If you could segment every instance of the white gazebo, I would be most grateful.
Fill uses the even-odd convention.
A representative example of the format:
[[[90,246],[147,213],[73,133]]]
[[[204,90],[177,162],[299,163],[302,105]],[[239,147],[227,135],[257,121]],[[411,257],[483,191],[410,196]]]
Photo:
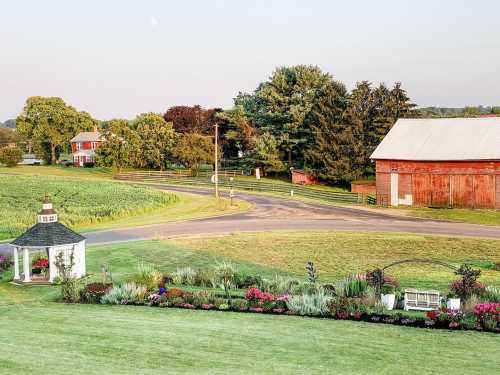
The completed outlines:
[[[82,236],[58,222],[58,216],[54,209],[47,195],[44,197],[42,209],[37,216],[37,223],[9,245],[13,248],[14,268],[14,281],[22,283],[42,283],[46,282],[51,283],[57,278],[56,257],[62,252],[65,260],[69,264],[70,253],[73,252],[73,276],[77,278],[85,276],[85,237]],[[31,270],[30,254],[41,251],[45,251],[48,259],[48,265],[49,271],[47,277],[42,277],[32,276]],[[21,253],[23,260],[23,272],[21,277],[19,266],[20,264],[19,260]]]

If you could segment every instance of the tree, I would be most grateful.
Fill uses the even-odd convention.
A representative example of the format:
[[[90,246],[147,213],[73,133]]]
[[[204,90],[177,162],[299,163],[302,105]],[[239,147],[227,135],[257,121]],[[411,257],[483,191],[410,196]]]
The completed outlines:
[[[103,134],[104,141],[96,151],[96,161],[97,165],[117,168],[121,172],[122,168],[130,166],[136,166],[138,163],[141,144],[140,138],[136,131],[130,127],[128,120],[116,119],[105,122],[105,130]]]
[[[4,148],[0,148],[0,163],[5,165],[8,167],[14,167],[19,163],[22,161],[22,157],[23,153],[21,149],[17,147],[2,147]]]
[[[215,109],[205,109],[198,105],[193,106],[176,106],[169,108],[163,116],[166,122],[171,122],[175,131],[181,133],[194,132],[207,135],[212,133],[216,119],[215,114],[221,110]]]
[[[212,137],[206,136],[196,133],[185,133],[180,136],[177,143],[173,149],[174,158],[179,162],[191,170],[195,175],[201,163],[214,163],[214,155],[215,147],[212,140]]]
[[[296,155],[300,161],[303,155],[303,150],[309,146],[312,141],[310,130],[306,125],[306,119],[315,102],[328,85],[333,84],[332,77],[315,66],[298,65],[291,67],[281,67],[275,70],[269,80],[260,84],[253,95],[241,94],[235,99],[235,105],[242,105],[253,125],[262,132],[272,134],[278,143],[278,148],[288,154],[288,164],[292,165],[292,154]]]
[[[23,139],[20,134],[16,131],[9,128],[0,128],[0,147],[13,143],[18,143],[23,141]]]
[[[264,176],[268,172],[279,172],[284,170],[284,165],[280,158],[280,153],[278,149],[278,142],[272,134],[268,133],[264,133],[259,136],[254,137],[252,141],[252,148],[245,157],[245,161],[252,166],[261,168]]]
[[[156,113],[146,113],[138,116],[135,121],[136,128],[141,140],[141,156],[138,162],[141,167],[158,168],[162,170],[166,167],[167,161],[171,158],[173,149],[176,139],[176,135],[171,122],[167,123],[161,115]]]
[[[225,155],[236,156],[242,154],[245,150],[249,149],[252,138],[256,135],[256,130],[252,125],[247,115],[246,115],[244,107],[240,104],[233,107],[233,109],[221,112],[217,114],[217,118],[222,121],[225,126],[222,132],[221,139],[222,137],[221,146]]]
[[[90,130],[97,125],[97,121],[91,118],[89,114],[85,112],[78,112],[72,107],[67,105],[61,98],[53,97],[41,97],[37,96],[28,98],[25,106],[22,112],[16,120],[18,131],[28,139],[40,143],[46,143],[50,149],[50,163],[56,163],[57,159],[56,152],[56,148],[66,146],[71,138],[81,131]]]
[[[333,183],[346,182],[359,177],[363,172],[364,155],[362,137],[363,128],[361,122],[348,122],[345,117],[347,105],[347,91],[342,84],[335,87],[329,87],[313,108],[308,118],[314,139],[314,142],[309,149],[305,151],[305,169],[317,177]]]

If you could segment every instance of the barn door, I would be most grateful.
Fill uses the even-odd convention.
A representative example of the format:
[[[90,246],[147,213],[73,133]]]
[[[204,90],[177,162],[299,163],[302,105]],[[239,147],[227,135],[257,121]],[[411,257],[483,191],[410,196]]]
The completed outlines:
[[[391,173],[391,205],[393,206],[397,206],[398,204],[399,191],[398,182],[398,173]]]

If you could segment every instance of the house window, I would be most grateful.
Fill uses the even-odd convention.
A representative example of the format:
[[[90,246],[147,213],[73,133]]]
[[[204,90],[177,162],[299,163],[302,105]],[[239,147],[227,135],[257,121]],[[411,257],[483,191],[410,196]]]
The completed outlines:
[[[92,150],[95,150],[97,147],[97,142],[91,142],[91,146]]]

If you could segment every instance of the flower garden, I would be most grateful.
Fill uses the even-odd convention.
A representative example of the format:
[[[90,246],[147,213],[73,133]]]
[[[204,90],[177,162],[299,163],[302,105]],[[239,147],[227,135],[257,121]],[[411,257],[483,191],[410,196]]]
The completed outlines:
[[[350,275],[334,283],[319,283],[314,265],[310,261],[306,266],[307,280],[281,276],[266,278],[241,273],[234,264],[223,262],[210,268],[196,269],[189,267],[180,267],[170,274],[164,274],[150,264],[141,263],[135,274],[123,282],[114,284],[109,279],[107,270],[103,271],[102,281],[88,284],[81,289],[73,292],[72,302],[119,305],[141,305],[159,308],[174,308],[211,310],[244,313],[296,315],[301,316],[371,322],[413,327],[500,332],[500,288],[486,286],[476,280],[481,273],[466,264],[456,270],[457,279],[449,285],[449,294],[440,299],[439,306],[426,312],[404,311],[404,292],[396,278],[387,275],[377,284],[377,270]],[[461,302],[458,308],[449,308],[449,298],[460,298]],[[383,296],[394,295],[390,306]]]

